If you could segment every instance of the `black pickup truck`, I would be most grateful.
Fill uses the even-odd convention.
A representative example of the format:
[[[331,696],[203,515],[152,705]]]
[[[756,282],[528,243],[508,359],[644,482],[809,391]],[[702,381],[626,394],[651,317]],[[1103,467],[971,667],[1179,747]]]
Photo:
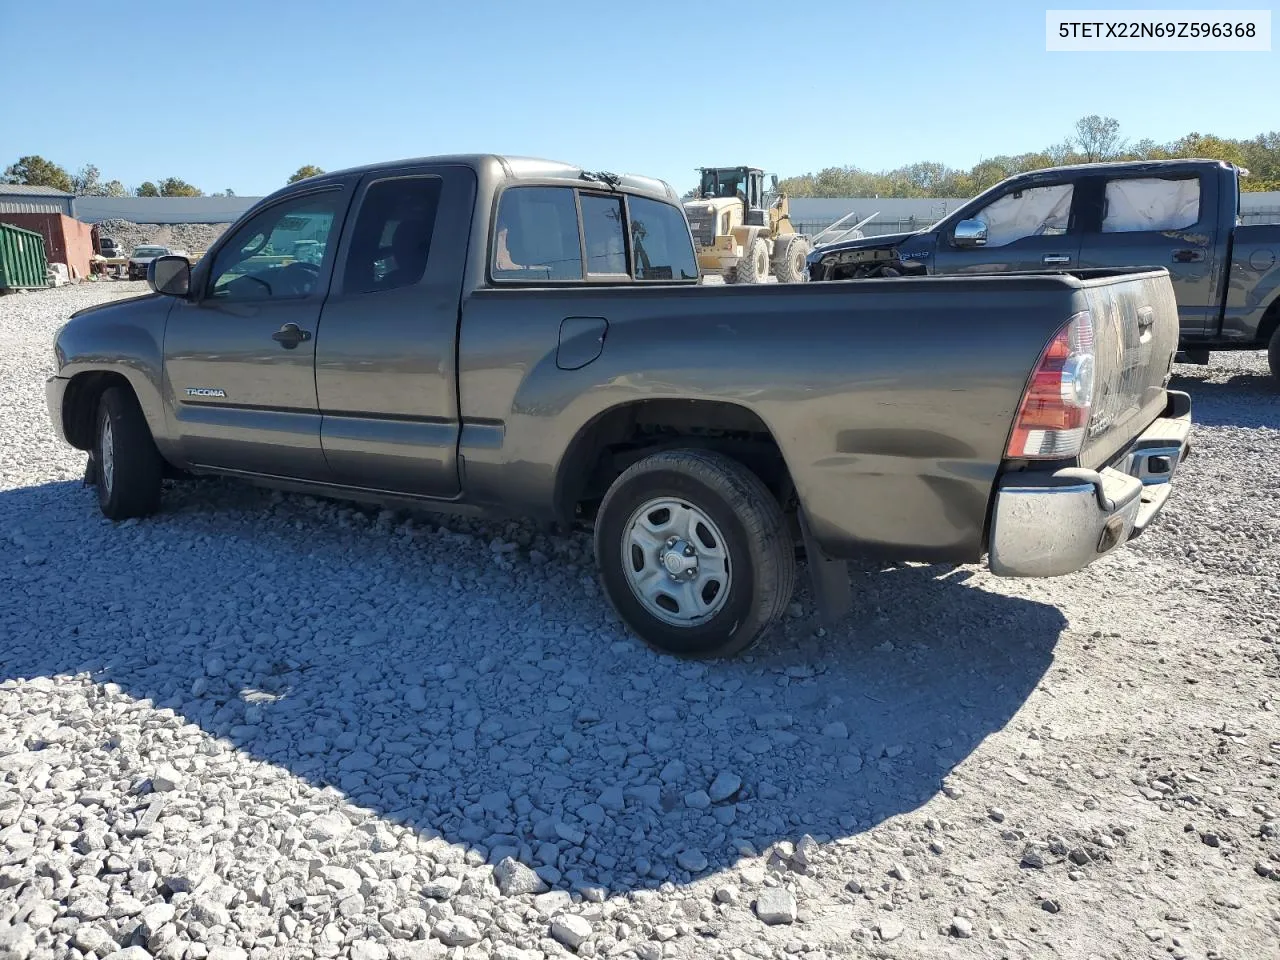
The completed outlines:
[[[193,266],[185,257],[161,256],[147,266],[151,295],[77,312],[55,337],[57,369],[46,390],[57,435],[86,452],[101,511],[115,521],[157,512],[165,474],[222,474],[272,486],[349,499],[592,526],[603,589],[632,630],[659,649],[685,656],[733,653],[749,646],[788,607],[801,545],[824,612],[832,617],[852,602],[844,559],[868,553],[906,560],[987,561],[996,575],[1040,577],[1076,571],[1129,541],[1158,516],[1189,443],[1190,397],[1166,388],[1177,339],[1176,307],[1167,271],[1114,271],[740,287],[700,284],[693,240],[676,193],[667,183],[527,158],[471,155],[398,161],[330,173],[288,186],[255,205]],[[308,260],[277,254],[314,240]]]
[[[1207,365],[1211,350],[1267,350],[1272,373],[1280,379],[1280,225],[1241,225],[1239,180],[1247,171],[1217,160],[1172,160],[1086,164],[1042,169],[1003,180],[930,227],[917,232],[869,237],[821,246],[808,257],[810,280],[823,280],[1106,267],[1165,267],[1170,273],[1180,316],[1179,361]]]

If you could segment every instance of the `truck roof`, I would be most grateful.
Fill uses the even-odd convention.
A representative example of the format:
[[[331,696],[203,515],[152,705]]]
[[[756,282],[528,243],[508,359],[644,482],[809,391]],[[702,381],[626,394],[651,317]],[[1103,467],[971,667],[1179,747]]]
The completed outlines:
[[[527,156],[481,153],[468,153],[405,158],[334,170],[300,182],[309,184],[343,176],[388,170],[408,164],[450,164],[468,166],[479,174],[486,173],[492,178],[509,181],[563,181],[580,186],[599,183],[582,175],[604,171],[589,171],[582,167],[559,161]],[[627,191],[679,203],[678,194],[666,181],[654,178],[631,174],[610,172],[619,179],[618,186]]]
[[[1079,172],[1084,173],[1106,169],[1118,169],[1130,172],[1166,172],[1179,169],[1197,169],[1207,164],[1216,165],[1226,168],[1240,169],[1230,162],[1208,158],[1176,158],[1159,160],[1107,161],[1071,164],[1036,169],[1013,175],[1005,179]]]

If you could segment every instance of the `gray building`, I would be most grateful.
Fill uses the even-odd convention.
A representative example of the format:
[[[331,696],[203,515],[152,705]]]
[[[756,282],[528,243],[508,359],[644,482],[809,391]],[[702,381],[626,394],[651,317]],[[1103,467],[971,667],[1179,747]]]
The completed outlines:
[[[234,222],[261,197],[117,197],[83,196],[75,198],[75,216],[84,222],[95,223],[110,219],[119,219],[142,224],[225,223]]]
[[[0,214],[61,214],[74,217],[73,208],[75,199],[73,194],[48,187],[0,183]]]

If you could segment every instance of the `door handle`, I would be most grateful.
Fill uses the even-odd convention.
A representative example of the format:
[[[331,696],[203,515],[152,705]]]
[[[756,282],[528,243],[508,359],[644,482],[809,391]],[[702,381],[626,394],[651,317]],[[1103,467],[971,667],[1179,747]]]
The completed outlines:
[[[1206,258],[1203,249],[1179,249],[1173,251],[1172,258],[1174,262],[1178,263],[1201,262]]]
[[[285,323],[277,332],[272,334],[272,339],[280,343],[287,349],[293,349],[298,343],[311,339],[311,332],[300,328],[296,323]]]
[[[1042,257],[1042,262],[1046,264],[1069,264],[1072,258],[1068,255],[1047,254]]]

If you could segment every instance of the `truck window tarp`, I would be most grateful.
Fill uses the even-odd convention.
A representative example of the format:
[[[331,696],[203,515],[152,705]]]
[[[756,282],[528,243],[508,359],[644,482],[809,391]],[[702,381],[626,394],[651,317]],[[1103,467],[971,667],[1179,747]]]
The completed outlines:
[[[1192,226],[1199,221],[1200,194],[1199,179],[1193,177],[1180,179],[1152,178],[1111,179],[1106,185],[1102,233],[1124,232],[1177,230]]]
[[[1008,194],[991,203],[977,216],[987,224],[987,247],[1001,246],[1025,237],[1043,235],[1059,235],[1065,233],[1072,200],[1073,184],[1062,184],[1029,188]]]

